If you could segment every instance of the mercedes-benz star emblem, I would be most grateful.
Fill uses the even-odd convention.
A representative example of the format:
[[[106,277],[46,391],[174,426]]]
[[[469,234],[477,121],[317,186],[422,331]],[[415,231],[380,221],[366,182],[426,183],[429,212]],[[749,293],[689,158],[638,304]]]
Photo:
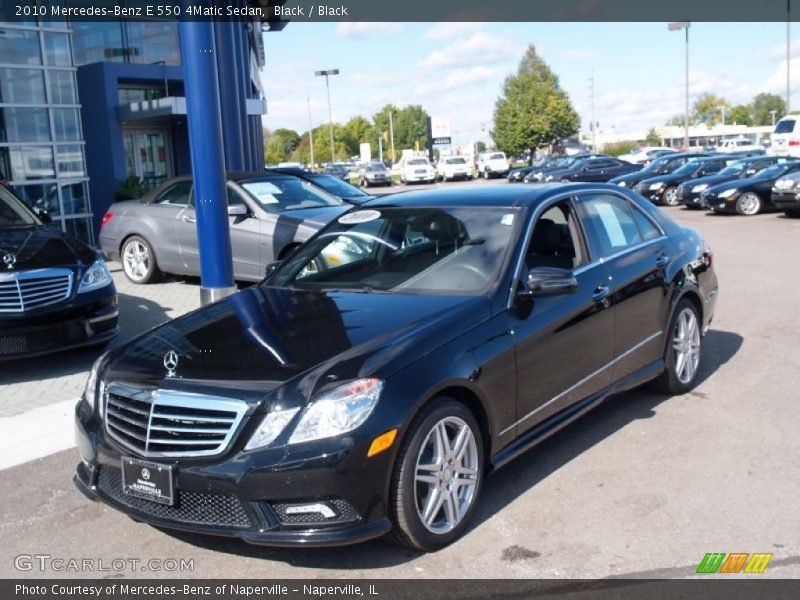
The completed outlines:
[[[17,262],[17,258],[14,253],[8,252],[3,257],[3,261],[8,269],[12,269]]]
[[[150,478],[150,473],[148,469],[146,468],[142,468],[141,473],[141,477],[147,482]]]
[[[167,377],[174,377],[176,374],[176,369],[179,362],[179,358],[177,353],[173,349],[165,354],[164,358],[163,363],[168,372],[167,373]]]

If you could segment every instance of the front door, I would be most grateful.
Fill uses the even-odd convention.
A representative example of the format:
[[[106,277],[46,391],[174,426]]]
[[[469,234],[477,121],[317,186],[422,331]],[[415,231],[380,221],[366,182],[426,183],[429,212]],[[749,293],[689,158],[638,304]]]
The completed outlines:
[[[170,132],[165,129],[130,129],[126,128],[123,132],[123,140],[125,151],[127,175],[135,175],[141,179],[146,190],[154,189],[175,175],[171,153]]]

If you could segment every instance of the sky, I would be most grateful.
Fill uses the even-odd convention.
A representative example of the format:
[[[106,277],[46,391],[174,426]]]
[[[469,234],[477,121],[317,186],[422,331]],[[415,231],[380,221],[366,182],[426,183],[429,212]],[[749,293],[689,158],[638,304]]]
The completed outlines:
[[[340,74],[329,78],[333,120],[341,124],[357,114],[369,118],[389,102],[396,105],[421,104],[428,114],[451,117],[454,145],[480,140],[491,143],[492,113],[506,76],[515,72],[525,48],[531,43],[557,76],[581,118],[583,132],[587,132],[591,117],[590,87],[594,76],[594,118],[601,132],[635,132],[661,125],[674,114],[683,114],[685,87],[685,33],[668,31],[667,23],[384,23],[362,22],[322,23],[290,22],[282,32],[265,32],[266,65],[261,74],[269,111],[262,121],[271,130],[284,126],[302,132],[309,128],[309,101],[313,127],[329,121],[324,77],[314,77],[314,70],[339,68]],[[786,68],[786,23],[692,23],[689,35],[690,69],[690,102],[707,91],[727,98],[733,105],[751,100],[758,92],[785,94]],[[800,27],[793,22],[791,53],[793,107],[800,108],[800,59]]]

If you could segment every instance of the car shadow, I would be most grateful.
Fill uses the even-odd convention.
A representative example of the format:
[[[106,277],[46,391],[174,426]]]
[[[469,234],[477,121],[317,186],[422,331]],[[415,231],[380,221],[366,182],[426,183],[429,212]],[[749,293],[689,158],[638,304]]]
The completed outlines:
[[[528,452],[488,478],[481,499],[469,530],[476,528],[514,501],[521,495],[572,460],[632,422],[653,417],[657,406],[670,398],[642,387],[612,398],[556,435],[543,442],[535,451]],[[294,566],[337,570],[387,567],[405,563],[423,554],[382,540],[375,540],[345,548],[275,548],[254,546],[235,539],[206,536],[174,531],[162,530],[165,534],[190,544],[218,552],[246,557],[277,561]],[[699,386],[732,359],[743,343],[743,338],[736,333],[711,330],[704,339],[704,357],[697,380]],[[702,391],[692,391],[691,395],[703,397]]]
[[[167,312],[170,308],[161,306],[143,296],[120,292],[118,296],[120,318],[119,319],[120,334],[107,346],[78,348],[11,362],[6,364],[9,369],[0,371],[0,385],[49,380],[88,372],[96,358],[109,347],[120,344],[145,331],[170,319]]]

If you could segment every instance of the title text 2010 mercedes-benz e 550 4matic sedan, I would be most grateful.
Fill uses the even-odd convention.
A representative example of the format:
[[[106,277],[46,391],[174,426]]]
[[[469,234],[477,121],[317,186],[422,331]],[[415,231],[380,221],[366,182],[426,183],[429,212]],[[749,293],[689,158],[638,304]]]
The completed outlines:
[[[711,251],[697,232],[682,228],[640,196],[607,184],[549,184],[533,188],[519,184],[404,193],[374,200],[335,219],[257,285],[163,325],[107,353],[95,363],[76,413],[78,446],[83,457],[74,480],[82,492],[140,520],[163,527],[235,536],[254,544],[348,544],[386,534],[409,546],[431,550],[447,545],[464,532],[474,512],[487,474],[613,394],[652,380],[667,393],[684,393],[696,383],[704,333],[712,320],[717,290]],[[332,264],[325,258],[334,244],[349,249]]]

